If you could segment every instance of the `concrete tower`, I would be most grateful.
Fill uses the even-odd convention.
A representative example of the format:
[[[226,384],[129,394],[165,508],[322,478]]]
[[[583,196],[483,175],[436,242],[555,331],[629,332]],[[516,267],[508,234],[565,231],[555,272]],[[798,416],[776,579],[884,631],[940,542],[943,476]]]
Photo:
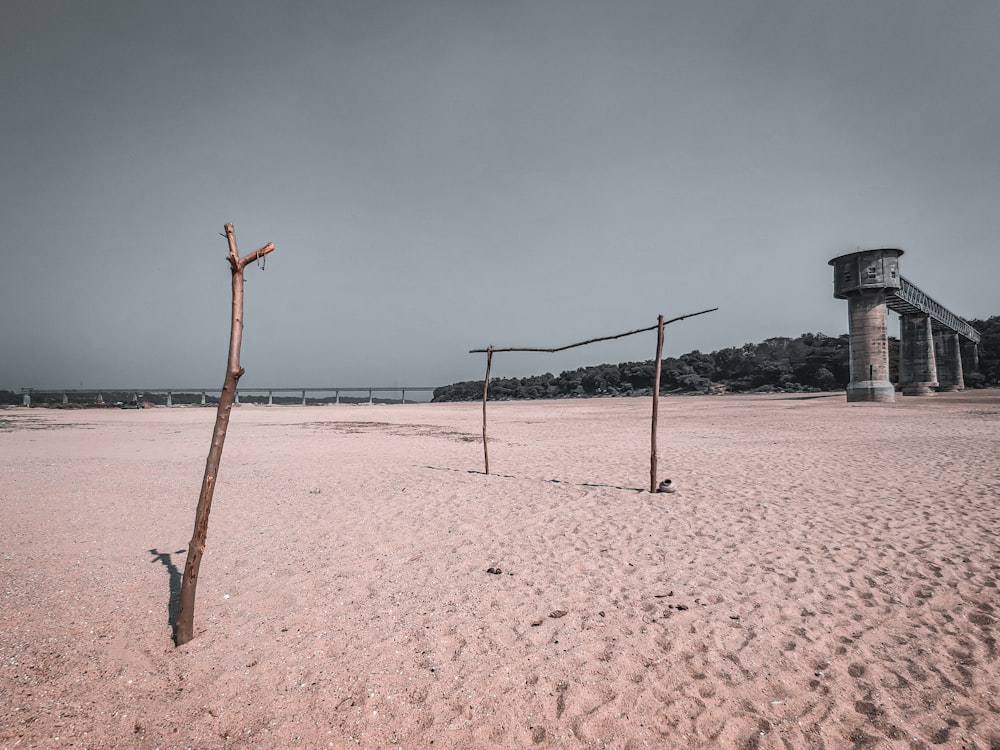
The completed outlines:
[[[897,259],[904,253],[901,249],[887,248],[861,251],[837,257],[828,262],[834,269],[834,297],[848,300],[850,351],[850,382],[847,388],[847,401],[894,402],[894,388],[889,379],[889,358],[887,342],[887,318],[886,291],[898,289],[901,283]]]

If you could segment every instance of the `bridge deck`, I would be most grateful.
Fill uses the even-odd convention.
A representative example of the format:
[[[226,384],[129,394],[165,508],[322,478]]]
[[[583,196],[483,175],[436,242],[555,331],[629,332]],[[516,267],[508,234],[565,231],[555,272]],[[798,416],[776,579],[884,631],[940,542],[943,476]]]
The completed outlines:
[[[900,287],[886,290],[886,303],[889,308],[898,313],[903,314],[923,313],[929,315],[935,328],[952,330],[978,344],[981,339],[980,333],[966,321],[953,313],[937,302],[905,278],[900,277]]]

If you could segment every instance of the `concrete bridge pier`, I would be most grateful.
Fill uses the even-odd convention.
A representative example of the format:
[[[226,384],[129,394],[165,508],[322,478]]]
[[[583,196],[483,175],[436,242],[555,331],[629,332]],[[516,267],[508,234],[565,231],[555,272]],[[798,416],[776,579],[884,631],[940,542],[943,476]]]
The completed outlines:
[[[852,295],[848,300],[850,355],[850,374],[851,380],[846,389],[847,401],[894,402],[894,388],[889,379],[889,361],[887,341],[887,311],[884,289],[868,290]]]
[[[979,350],[978,343],[965,339],[961,340],[961,353],[963,373],[974,373],[979,371]]]
[[[943,392],[961,391],[965,389],[959,334],[953,331],[945,330],[936,330],[933,335],[934,341],[935,358],[937,367],[938,391]]]
[[[933,333],[930,315],[923,313],[914,313],[901,315],[900,331],[901,335],[900,360],[900,384],[903,395],[920,396],[928,396],[933,394],[938,385]]]

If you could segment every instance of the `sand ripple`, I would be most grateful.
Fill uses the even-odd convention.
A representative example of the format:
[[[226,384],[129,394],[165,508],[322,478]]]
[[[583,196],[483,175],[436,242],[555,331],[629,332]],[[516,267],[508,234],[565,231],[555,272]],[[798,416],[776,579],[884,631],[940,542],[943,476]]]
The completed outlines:
[[[648,399],[490,404],[491,476],[482,475],[478,405],[238,408],[230,426],[198,594],[195,640],[178,650],[170,642],[168,600],[183,562],[214,412],[198,409],[61,412],[7,410],[12,429],[0,432],[0,603],[0,747],[420,747],[657,747],[838,748],[1000,747],[997,646],[1000,394],[979,392],[903,400],[894,405],[847,405],[842,398],[676,398],[662,401],[660,467],[680,487],[674,495],[648,495]],[[17,429],[28,417],[62,429]]]

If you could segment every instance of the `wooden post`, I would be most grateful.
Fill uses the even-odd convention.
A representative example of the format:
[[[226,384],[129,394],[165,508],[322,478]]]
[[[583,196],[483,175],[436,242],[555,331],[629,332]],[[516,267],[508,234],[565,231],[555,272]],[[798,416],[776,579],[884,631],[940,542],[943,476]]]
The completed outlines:
[[[240,353],[243,325],[244,267],[274,250],[274,243],[269,243],[262,248],[240,259],[238,253],[232,224],[225,224],[225,234],[229,247],[229,260],[232,277],[232,307],[231,332],[226,375],[218,405],[217,416],[196,513],[193,534],[188,548],[184,573],[182,578],[179,607],[174,637],[176,647],[183,645],[192,639],[195,597],[199,569],[206,542],[208,522],[215,486],[232,406],[235,400],[237,384],[244,371],[240,364]]]
[[[650,493],[656,492],[658,484],[657,475],[657,432],[659,397],[662,363],[662,356],[665,324],[663,314],[658,316],[657,335],[657,341],[653,390],[653,399],[651,425],[650,483]]]
[[[487,427],[487,400],[493,348],[491,344],[486,349],[487,357],[487,361],[486,372],[484,380],[483,401],[483,442],[485,469],[485,474],[489,475],[489,461],[488,450]]]

